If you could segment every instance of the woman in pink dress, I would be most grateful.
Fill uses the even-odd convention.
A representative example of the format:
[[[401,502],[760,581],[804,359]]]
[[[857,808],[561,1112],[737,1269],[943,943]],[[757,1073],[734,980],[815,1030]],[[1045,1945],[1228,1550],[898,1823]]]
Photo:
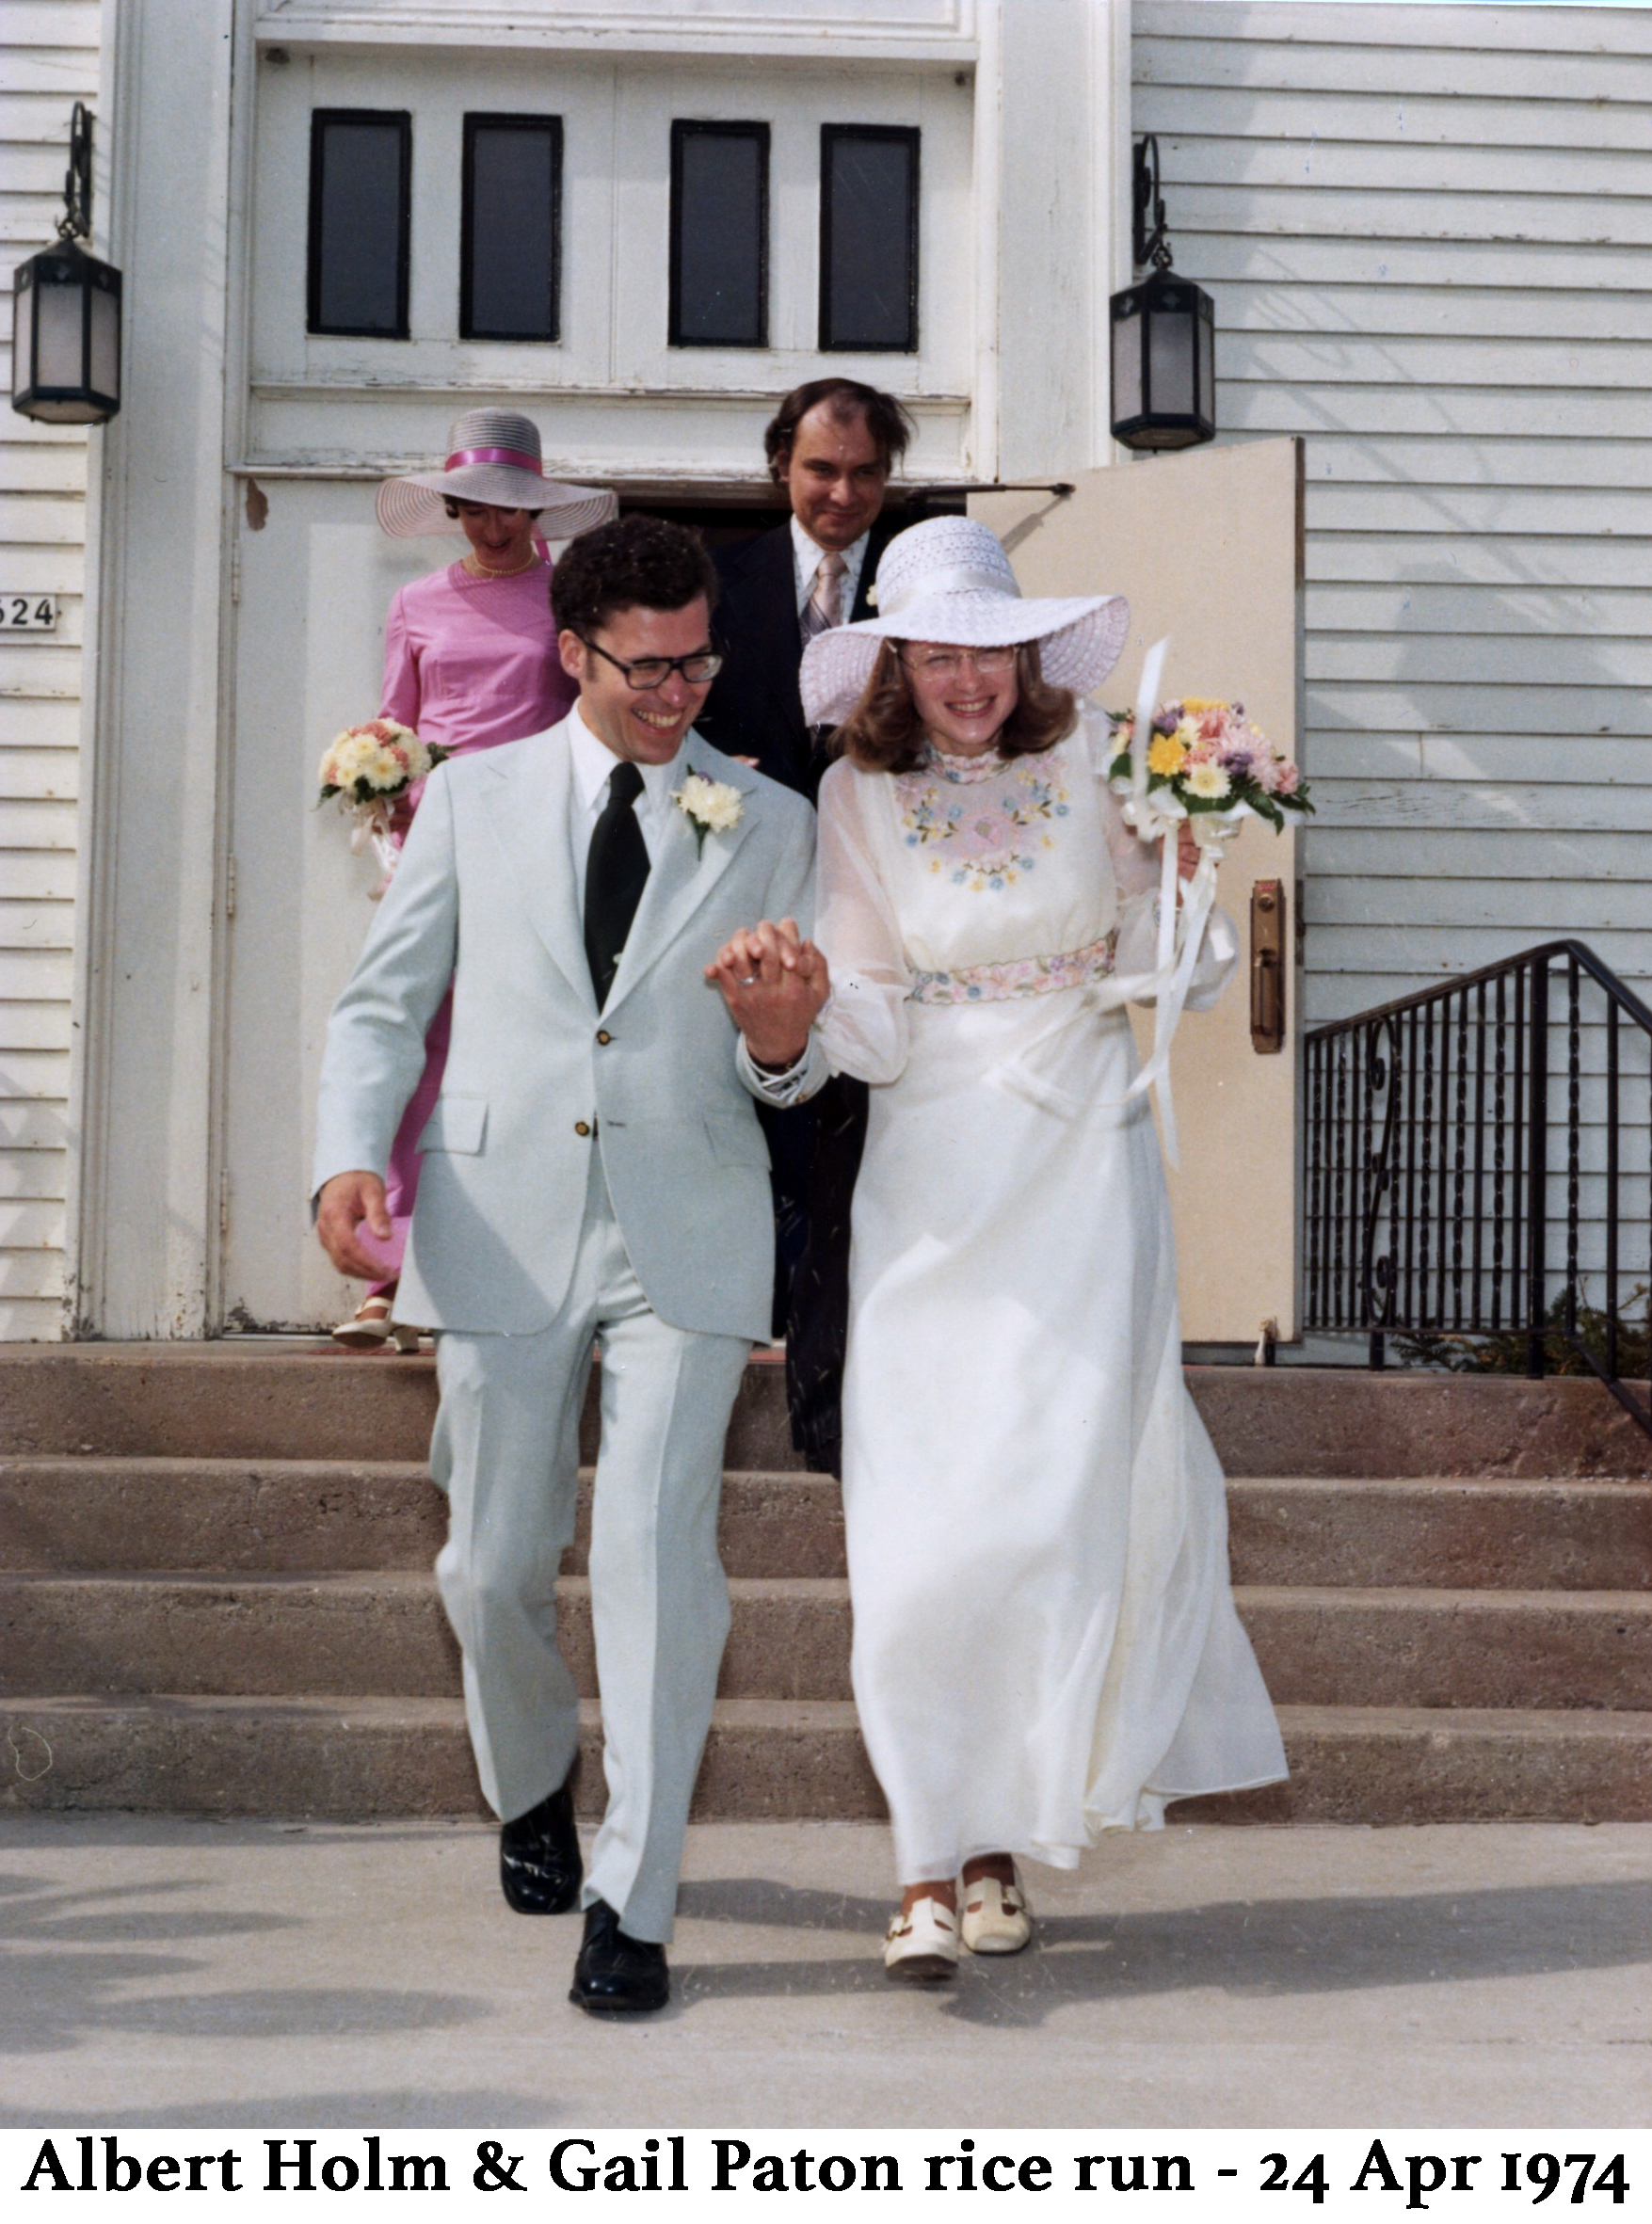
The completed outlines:
[[[617,504],[610,492],[550,482],[542,474],[540,436],[532,421],[513,411],[483,408],[456,421],[442,470],[387,480],[377,492],[377,512],[381,527],[393,536],[457,531],[470,543],[462,558],[399,589],[388,614],[381,713],[416,730],[424,742],[454,754],[471,753],[543,731],[565,716],[576,693],[558,658],[547,540],[567,540],[615,515]],[[416,1145],[440,1090],[449,1041],[450,1001],[444,999],[427,1032],[425,1071],[401,1122],[387,1172],[387,1203],[394,1233],[387,1242],[367,1241],[384,1259],[384,1275],[332,1336],[348,1348],[417,1350],[417,1325],[394,1321],[393,1304],[421,1163]],[[401,845],[423,790],[420,782],[399,808],[392,839]]]

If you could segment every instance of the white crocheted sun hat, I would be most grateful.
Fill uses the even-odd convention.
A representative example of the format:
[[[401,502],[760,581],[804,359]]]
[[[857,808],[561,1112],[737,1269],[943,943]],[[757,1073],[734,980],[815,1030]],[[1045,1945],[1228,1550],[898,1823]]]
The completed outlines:
[[[841,724],[867,685],[883,642],[890,638],[984,648],[1039,642],[1042,675],[1049,684],[1085,696],[1111,671],[1124,646],[1129,627],[1129,606],[1121,596],[1023,599],[1002,544],[985,523],[951,516],[927,520],[892,537],[881,555],[875,584],[875,616],[819,632],[805,648],[799,680],[806,717],[810,724]]]
[[[547,540],[568,540],[617,515],[617,501],[613,492],[549,480],[543,475],[540,434],[531,419],[513,411],[484,407],[462,415],[451,426],[446,461],[441,470],[393,477],[380,484],[376,500],[376,514],[384,532],[395,536],[461,532],[460,523],[446,515],[445,500],[454,499],[498,506],[539,510],[537,532]]]

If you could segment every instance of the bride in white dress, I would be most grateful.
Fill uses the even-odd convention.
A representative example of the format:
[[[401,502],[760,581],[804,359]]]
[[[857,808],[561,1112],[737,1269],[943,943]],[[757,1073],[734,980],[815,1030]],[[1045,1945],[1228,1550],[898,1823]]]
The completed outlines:
[[[1119,598],[1022,601],[996,536],[972,520],[938,518],[897,536],[879,564],[877,617],[819,635],[806,652],[801,683],[810,722],[848,719],[820,795],[819,941],[833,994],[817,1025],[831,1066],[872,1083],[869,1136],[854,1201],[842,1480],[854,1617],[853,1684],[866,1742],[891,1813],[903,1901],[884,1947],[891,1976],[933,1979],[956,1968],[962,1873],[962,1944],[976,1952],[1018,1950],[1032,1931],[1014,1856],[1070,1868],[1104,1828],[1156,1826],[1167,1800],[1272,1782],[1287,1772],[1275,1716],[1229,1592],[1223,1473],[1184,1385],[1167,1192],[1147,1100],[1126,1096],[1137,1069],[1124,1002],[1152,984],[1158,856],[1127,830],[1104,776],[1112,752],[1104,716],[1076,703],[1116,661],[1129,619]],[[1237,955],[1231,923],[1213,916],[1188,1002],[1214,1001]]]

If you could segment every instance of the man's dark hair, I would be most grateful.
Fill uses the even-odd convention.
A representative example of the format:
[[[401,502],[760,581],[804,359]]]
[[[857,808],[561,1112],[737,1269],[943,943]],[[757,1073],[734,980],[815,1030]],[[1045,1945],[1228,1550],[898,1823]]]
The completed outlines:
[[[834,376],[809,381],[786,394],[764,433],[764,446],[772,479],[781,482],[800,422],[810,410],[825,403],[832,421],[842,424],[863,420],[874,440],[885,471],[891,471],[903,456],[913,431],[911,420],[900,402],[893,396],[847,377]]]
[[[716,600],[719,579],[698,531],[669,521],[634,512],[577,536],[556,563],[551,592],[558,626],[588,638],[619,610],[638,606],[660,611],[676,611],[703,596],[709,610]]]

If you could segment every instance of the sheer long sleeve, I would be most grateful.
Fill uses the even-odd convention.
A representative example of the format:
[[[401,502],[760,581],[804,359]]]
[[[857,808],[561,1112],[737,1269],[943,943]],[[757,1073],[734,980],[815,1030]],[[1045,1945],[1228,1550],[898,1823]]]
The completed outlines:
[[[1092,769],[1099,782],[1106,843],[1118,891],[1119,910],[1116,971],[1126,977],[1152,974],[1157,965],[1158,907],[1161,870],[1159,848],[1139,840],[1124,820],[1119,801],[1106,782],[1115,750],[1109,722],[1103,712],[1088,705],[1083,712]],[[1217,908],[1211,913],[1190,983],[1185,1008],[1199,1011],[1214,1004],[1227,983],[1239,957],[1239,940],[1233,922]]]
[[[865,812],[867,781],[886,776],[861,774],[842,760],[828,769],[820,792],[816,941],[827,958],[833,993],[815,1026],[832,1069],[875,1084],[895,1081],[905,1068],[910,1049],[906,999],[911,984],[894,908],[876,871],[871,828]]]

